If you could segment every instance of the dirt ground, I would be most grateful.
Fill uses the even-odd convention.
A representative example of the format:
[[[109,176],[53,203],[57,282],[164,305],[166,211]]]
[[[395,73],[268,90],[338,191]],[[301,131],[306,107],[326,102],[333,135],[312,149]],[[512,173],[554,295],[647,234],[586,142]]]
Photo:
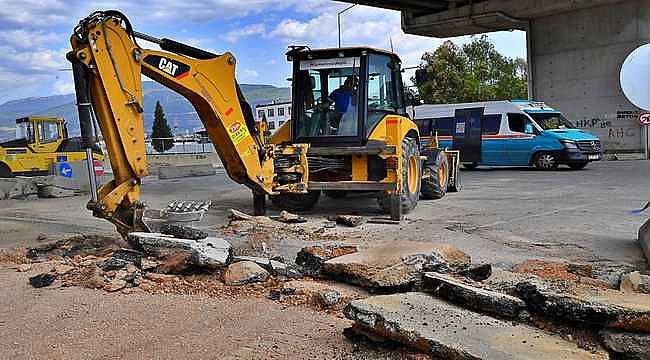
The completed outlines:
[[[293,260],[299,249],[316,241],[334,239],[369,247],[375,244],[404,240],[453,244],[471,256],[474,262],[486,262],[505,268],[529,259],[565,260],[595,264],[628,264],[640,268],[645,266],[643,255],[635,240],[638,229],[645,219],[629,215],[630,210],[641,207],[648,197],[646,175],[650,169],[650,161],[594,163],[583,171],[542,172],[528,169],[482,169],[463,172],[463,190],[436,201],[424,201],[399,225],[365,224],[356,228],[326,227],[326,216],[347,213],[369,217],[381,215],[374,199],[364,196],[335,200],[326,198],[307,214],[308,223],[295,225],[278,224],[278,231],[259,239],[251,239],[249,228],[223,230],[230,207],[251,213],[251,193],[221,172],[215,176],[170,180],[145,179],[143,198],[151,207],[160,207],[169,201],[179,199],[212,200],[213,205],[200,227],[223,237],[233,244],[236,253],[278,255]],[[105,292],[74,287],[34,289],[26,281],[30,273],[17,272],[9,265],[0,265],[0,345],[4,351],[1,358],[193,358],[398,359],[420,357],[411,353],[359,347],[345,340],[341,332],[351,324],[340,315],[315,310],[307,306],[289,306],[260,297],[240,298],[192,296],[175,294],[151,294],[136,290],[131,294]],[[0,202],[0,249],[30,246],[79,234],[117,236],[109,222],[93,218],[85,208],[85,196],[64,199],[10,200]],[[271,206],[270,214],[279,212]]]
[[[349,320],[305,307],[289,307],[273,301],[254,297],[233,299],[169,294],[148,294],[140,291],[128,294],[106,292],[75,287],[68,288],[56,287],[33,289],[27,281],[27,273],[19,273],[5,266],[0,266],[0,337],[1,359],[118,359],[127,358],[150,359],[405,359],[414,359],[418,357],[405,351],[392,352],[387,350],[359,347],[345,340],[342,333],[343,329],[351,325]]]

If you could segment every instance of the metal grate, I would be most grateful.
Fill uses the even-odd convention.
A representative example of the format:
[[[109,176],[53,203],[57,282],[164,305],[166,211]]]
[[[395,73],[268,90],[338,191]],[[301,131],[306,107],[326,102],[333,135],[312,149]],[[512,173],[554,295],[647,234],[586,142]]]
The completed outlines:
[[[600,153],[602,149],[601,144],[601,142],[597,140],[584,140],[580,141],[577,141],[577,145],[579,149],[583,152],[593,153],[595,152]]]

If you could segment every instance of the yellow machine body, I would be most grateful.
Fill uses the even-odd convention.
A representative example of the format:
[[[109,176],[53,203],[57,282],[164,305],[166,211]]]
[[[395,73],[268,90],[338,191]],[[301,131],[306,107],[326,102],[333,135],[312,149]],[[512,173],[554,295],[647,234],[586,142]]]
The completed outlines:
[[[86,160],[86,152],[68,139],[64,119],[55,117],[37,116],[16,119],[17,133],[17,138],[0,144],[0,177],[47,175],[53,163],[63,161],[70,162]],[[94,151],[93,156],[95,160],[103,160],[102,154]]]

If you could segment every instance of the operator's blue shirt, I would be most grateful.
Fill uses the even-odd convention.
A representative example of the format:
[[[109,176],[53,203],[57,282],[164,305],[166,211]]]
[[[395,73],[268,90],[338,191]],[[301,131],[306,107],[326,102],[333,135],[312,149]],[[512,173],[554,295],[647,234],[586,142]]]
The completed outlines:
[[[338,88],[331,93],[330,96],[334,101],[335,105],[335,110],[342,113],[346,112],[350,104],[353,94],[352,90],[348,90],[340,88]]]

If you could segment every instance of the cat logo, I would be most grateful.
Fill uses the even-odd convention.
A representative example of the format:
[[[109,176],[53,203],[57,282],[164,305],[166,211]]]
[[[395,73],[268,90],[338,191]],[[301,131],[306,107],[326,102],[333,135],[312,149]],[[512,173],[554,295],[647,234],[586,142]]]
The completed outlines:
[[[190,66],[181,62],[171,59],[167,58],[157,55],[149,55],[145,57],[144,62],[149,65],[179,80],[189,75],[190,71]]]
[[[175,64],[171,61],[161,56],[160,61],[158,67],[161,70],[167,73],[172,76],[175,76],[175,74],[178,69],[178,65]]]

